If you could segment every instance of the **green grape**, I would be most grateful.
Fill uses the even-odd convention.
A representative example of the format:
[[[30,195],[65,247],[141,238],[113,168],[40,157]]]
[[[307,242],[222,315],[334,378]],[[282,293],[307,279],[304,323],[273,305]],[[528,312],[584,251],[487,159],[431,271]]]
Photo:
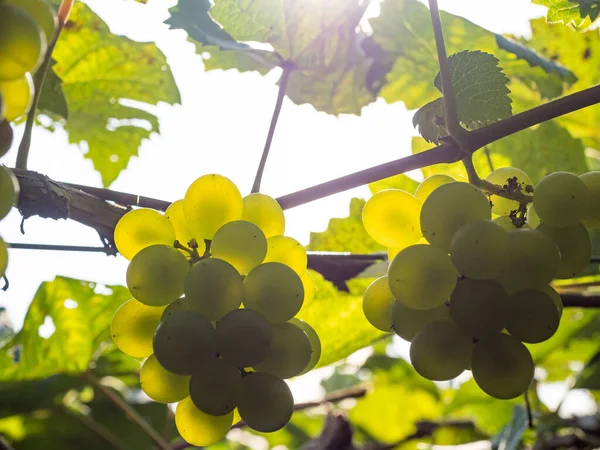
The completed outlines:
[[[480,388],[489,395],[498,399],[511,399],[522,395],[528,388],[533,378],[534,372],[534,365],[532,357],[528,350],[520,341],[509,335],[502,333],[481,340],[475,344],[471,361],[471,368],[475,381]]]
[[[41,29],[48,44],[53,40],[57,25],[57,19],[53,10],[47,2],[46,0],[2,0],[5,5],[9,5],[20,8],[30,15]]]
[[[173,245],[176,238],[175,230],[167,218],[156,210],[142,208],[130,211],[121,217],[115,228],[114,235],[114,239],[118,250],[126,259],[130,260],[141,250],[155,244]]]
[[[4,218],[10,211],[13,206],[17,203],[19,191],[19,185],[17,179],[11,171],[4,167],[0,166],[0,220]]]
[[[541,232],[531,229],[519,229],[508,232],[510,257],[509,267],[496,279],[504,288],[510,294],[529,288],[536,288],[548,284],[556,275],[560,262],[560,253],[554,242]]]
[[[274,325],[272,342],[268,355],[259,363],[252,366],[257,372],[267,372],[282,378],[290,378],[299,375],[308,365],[311,359],[311,355],[312,351],[310,341],[306,333],[298,326],[291,323],[287,322]]]
[[[506,192],[518,190],[525,194],[527,186],[532,186],[533,184],[530,178],[526,173],[519,169],[511,167],[504,167],[495,170],[488,175],[486,181],[504,188]],[[509,215],[511,211],[516,211],[519,207],[519,202],[501,197],[497,195],[493,195],[489,197],[492,204],[492,213],[500,215]]]
[[[291,391],[285,381],[273,375],[266,373],[250,373],[244,379],[242,385],[242,394],[238,408],[240,416],[250,428],[260,432],[273,432],[282,428],[288,423],[291,418],[293,413],[294,401]]]
[[[20,117],[28,112],[32,102],[34,90],[33,80],[30,74],[27,73],[21,77],[11,80],[0,80],[0,88],[5,106],[4,119],[10,122]]]
[[[235,408],[233,412],[233,426],[242,420],[238,410],[238,408]]]
[[[543,233],[551,239],[558,247],[560,254],[560,263],[556,277],[561,279],[574,277],[582,274],[588,265],[592,254],[592,243],[589,233],[583,224],[579,223],[573,226],[559,228],[551,226],[544,222],[539,225],[537,230]]]
[[[7,245],[1,237],[0,240],[0,276],[4,276],[8,265],[8,259],[9,255],[8,254]]]
[[[177,200],[170,205],[165,212],[165,216],[172,225],[175,232],[175,239],[181,244],[189,248],[191,240],[194,240],[198,246],[197,250],[200,256],[204,254],[206,246],[204,240],[196,240],[189,228],[185,218],[183,207],[183,200]],[[183,250],[181,251],[189,257],[189,254]]]
[[[242,377],[240,372],[237,368],[221,359],[215,357],[209,360],[201,367],[194,370],[191,377],[189,385],[190,397],[198,409],[208,414],[215,416],[223,415],[233,411],[238,405],[241,396],[242,386]]]
[[[260,193],[253,193],[243,198],[242,220],[251,222],[258,226],[262,231],[267,239],[273,236],[279,235],[283,235],[285,228],[285,218],[283,210],[277,201],[271,197]]]
[[[273,327],[261,313],[250,309],[240,309],[229,312],[218,321],[216,329],[217,349],[223,360],[238,368],[249,367],[260,362],[266,358],[269,353],[273,337]]]
[[[183,376],[170,373],[159,364],[154,355],[150,355],[143,364],[140,373],[140,386],[143,392],[154,401],[161,403],[172,403],[180,401],[187,397],[189,393],[190,376],[185,375]]]
[[[421,231],[419,227],[419,216],[421,209],[421,203],[417,198],[405,191],[394,189],[379,191],[367,201],[362,211],[362,222],[368,234],[377,242],[387,247],[398,248],[403,248],[416,242],[421,236]]]
[[[535,229],[540,225],[541,221],[532,203],[528,208],[526,216],[527,222],[528,225],[533,229]]]
[[[472,339],[460,330],[455,323],[447,319],[442,319],[431,322],[423,327],[421,331],[413,337],[410,348],[410,359],[413,366],[420,375],[430,380],[443,381],[452,379],[458,376],[468,367],[473,347]]]
[[[559,293],[554,289],[550,286],[542,286],[537,288],[537,290],[544,292],[552,299],[559,313],[559,317],[562,317],[563,309],[564,305],[561,297]]]
[[[304,293],[304,298],[301,310],[307,307],[311,303],[314,298],[315,292],[315,284],[312,276],[307,269],[300,277],[303,285]]]
[[[506,328],[510,335],[523,342],[532,343],[540,343],[552,337],[557,330],[560,322],[560,315],[555,301],[550,294],[541,290],[531,289],[527,289],[514,294],[511,300],[511,312]]]
[[[387,251],[388,261],[392,261],[398,253],[402,250],[410,245],[406,245],[408,246],[401,248],[388,248]],[[416,245],[420,244],[429,245],[429,243],[425,238],[421,237],[416,243],[412,244],[411,245]]]
[[[0,157],[4,156],[10,149],[12,145],[13,141],[13,130],[9,122],[5,120],[2,120],[3,115],[1,112],[3,103],[2,98],[0,92]]]
[[[193,302],[187,301],[186,297],[181,297],[168,305],[164,310],[161,319],[162,320],[176,312],[181,311],[194,311]]]
[[[290,237],[279,235],[270,237],[267,241],[268,247],[267,253],[264,262],[276,262],[284,264],[294,270],[298,275],[302,276],[306,270],[308,260],[306,252],[302,244]]]
[[[415,197],[423,204],[430,194],[440,186],[449,183],[457,181],[450,176],[442,174],[436,174],[427,178],[422,182],[420,183],[415,192]]]
[[[212,257],[224,260],[231,264],[240,274],[244,275],[264,261],[267,251],[267,240],[259,227],[248,221],[239,220],[227,223],[217,230],[213,238],[211,246],[211,253]]]
[[[214,444],[224,439],[231,427],[233,422],[233,411],[221,416],[212,416],[204,413],[195,406],[191,398],[187,397],[178,403],[175,415],[175,421],[178,432],[185,441],[191,445],[202,447]]]
[[[392,316],[392,327],[396,334],[403,339],[410,342],[418,332],[419,332],[429,323],[437,320],[450,318],[450,311],[448,305],[444,304],[427,310],[421,310],[409,308],[396,300],[393,304],[391,312]]]
[[[24,76],[26,72],[34,73],[43,58],[47,44],[44,34],[32,16],[20,8],[0,3],[0,80],[12,80]]]
[[[312,351],[311,358],[308,364],[304,369],[299,375],[302,375],[309,372],[316,366],[319,361],[321,355],[322,349],[320,338],[314,328],[304,321],[297,318],[292,318],[289,322],[297,326],[303,330],[306,334],[309,340],[311,347]]]
[[[184,197],[184,212],[189,228],[198,239],[212,239],[215,233],[220,227],[229,222],[240,219],[242,215],[242,198],[238,189],[232,181],[220,175],[210,174],[199,178],[191,184]]]
[[[186,276],[189,271],[189,265],[184,255],[175,248],[159,244],[145,248],[135,255],[129,264],[126,275],[127,286],[135,299],[150,306],[164,306],[178,299],[183,293]]]
[[[186,278],[184,286],[185,298],[184,302],[190,309],[198,312],[213,320],[218,320],[228,312],[238,309],[241,304],[244,294],[244,288],[242,278],[235,268],[227,262],[216,258],[202,259],[192,266]]]
[[[200,314],[188,311],[178,311],[162,320],[156,330],[153,340],[153,346],[154,354],[160,364],[169,372],[180,375],[189,375],[198,367],[202,366],[205,361],[215,357],[217,353],[216,346],[216,333],[210,321]]]
[[[514,224],[512,219],[508,216],[499,216],[491,220],[493,222],[500,226],[505,230],[507,231],[511,231],[519,228]],[[529,224],[530,223],[525,223],[521,228],[527,228],[525,229],[532,228]]]
[[[501,332],[507,325],[510,312],[510,297],[498,282],[491,280],[475,280],[466,278],[459,281],[450,299],[450,313],[452,318],[464,332],[474,338],[481,338],[488,335]]]
[[[243,302],[246,307],[261,312],[272,323],[280,323],[285,322],[293,317],[300,311],[304,297],[304,290],[302,281],[296,272],[284,264],[273,262],[268,262],[260,265],[252,270],[244,280],[244,286],[245,296]]]
[[[158,307],[148,306],[134,299],[130,299],[124,303],[118,308],[113,317],[111,325],[111,335],[114,342],[121,351],[136,358],[143,358],[153,354],[152,342],[155,331],[160,322],[165,307]]]
[[[440,305],[447,301],[456,285],[458,275],[448,255],[437,247],[429,245],[413,245],[402,250],[394,259],[388,268],[388,280],[390,289],[396,300],[413,309],[430,309]]]
[[[600,228],[600,171],[591,171],[580,176],[588,188],[589,194],[584,214],[583,223],[586,227],[593,228]]]
[[[470,184],[461,182],[454,182],[440,186],[424,202],[420,217],[421,230],[424,236],[430,244],[437,246],[446,252],[450,250],[450,243],[456,231],[469,221],[478,220],[491,220],[491,208],[487,196],[478,188]]]
[[[577,176],[568,172],[555,172],[544,177],[536,186],[533,196],[533,205],[540,219],[550,225],[558,227],[565,227],[574,225],[581,221],[586,211],[590,194],[585,182]]]
[[[462,226],[454,235],[451,242],[450,253],[452,262],[460,274],[473,279],[493,279],[508,268],[510,256],[508,246],[508,232],[499,225],[489,220],[478,220],[469,222]]]
[[[387,276],[382,276],[371,283],[365,291],[362,304],[364,315],[371,325],[378,329],[386,332],[390,331],[392,324],[392,319],[391,312],[395,299],[390,289]]]

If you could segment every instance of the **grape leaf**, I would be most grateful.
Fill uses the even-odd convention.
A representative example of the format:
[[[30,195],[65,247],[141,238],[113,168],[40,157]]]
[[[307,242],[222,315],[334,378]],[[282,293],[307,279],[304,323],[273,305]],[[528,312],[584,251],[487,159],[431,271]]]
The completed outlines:
[[[600,390],[600,351],[589,360],[584,368],[578,377],[574,388],[579,389]]]
[[[438,98],[424,105],[424,106],[417,110],[413,117],[413,126],[418,129],[420,135],[428,142],[435,143],[439,143],[441,138],[448,136],[447,130],[443,124],[444,112],[444,103],[442,98]]]
[[[67,120],[68,118],[68,105],[62,87],[62,81],[55,72],[53,66],[57,63],[53,58],[51,65],[44,82],[42,94],[39,101],[38,108],[39,112],[49,115],[54,121]]]
[[[513,411],[513,415],[510,422],[505,425],[498,434],[492,437],[491,441],[493,449],[514,450],[518,450],[523,436],[527,428],[528,424],[527,411],[520,405],[515,405]]]
[[[62,80],[62,89],[68,110],[68,115],[65,127],[71,143],[82,144],[86,158],[90,159],[101,175],[104,186],[110,185],[127,165],[131,157],[136,155],[141,142],[159,129],[158,118],[148,111],[148,106],[163,102],[174,104],[180,102],[180,95],[164,55],[154,43],[139,43],[122,36],[113,35],[106,24],[85,3],[77,2],[53,52],[56,63],[53,67],[55,75],[50,74],[50,81],[56,76]],[[54,88],[43,91],[41,100],[45,111],[64,117],[64,106],[56,95],[56,79],[54,78]]]
[[[574,24],[576,26],[580,26],[588,16],[591,21],[595,21],[600,13],[600,0],[533,0],[533,3],[548,7],[547,20],[550,23],[562,23],[566,25]]]

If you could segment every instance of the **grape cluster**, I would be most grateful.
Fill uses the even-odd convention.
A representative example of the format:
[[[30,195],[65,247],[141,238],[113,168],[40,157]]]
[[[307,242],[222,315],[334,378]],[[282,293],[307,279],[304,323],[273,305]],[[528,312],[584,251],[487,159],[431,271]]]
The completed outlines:
[[[141,388],[153,400],[165,403],[179,402],[176,411],[176,425],[183,438],[191,444],[199,446],[209,445],[223,438],[233,423],[243,419],[249,427],[262,432],[273,432],[287,424],[291,417],[294,403],[292,394],[284,379],[304,374],[316,366],[321,352],[320,338],[310,325],[295,316],[314,296],[314,284],[307,270],[307,254],[300,243],[284,235],[285,221],[282,209],[272,197],[257,193],[242,197],[234,183],[221,175],[205,175],[196,180],[188,189],[184,198],[171,204],[164,215],[151,209],[136,209],[125,214],[115,228],[114,239],[119,252],[130,261],[126,275],[127,285],[133,297],[122,305],[115,314],[111,328],[113,340],[123,352],[137,358],[145,358],[140,373]]]
[[[528,388],[534,375],[534,362],[526,344],[536,344],[549,339],[558,329],[563,307],[560,295],[549,285],[553,279],[569,278],[582,274],[590,260],[592,248],[588,229],[600,227],[600,172],[590,172],[580,176],[565,172],[550,173],[534,187],[529,177],[519,169],[507,167],[493,171],[486,180],[500,187],[496,195],[488,195],[477,187],[445,175],[435,175],[423,181],[413,195],[405,191],[390,189],[375,194],[365,205],[362,218],[366,230],[373,239],[389,248],[390,262],[387,275],[377,279],[366,290],[363,301],[364,315],[373,326],[384,331],[392,331],[410,343],[410,359],[415,370],[425,378],[439,381],[453,379],[465,370],[471,370],[475,381],[485,393],[500,400],[521,396]]]

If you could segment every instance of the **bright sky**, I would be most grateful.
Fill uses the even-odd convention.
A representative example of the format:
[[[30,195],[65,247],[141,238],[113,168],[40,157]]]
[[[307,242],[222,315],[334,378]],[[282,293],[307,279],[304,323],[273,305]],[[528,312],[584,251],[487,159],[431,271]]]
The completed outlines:
[[[264,77],[257,74],[219,71],[204,72],[201,59],[182,31],[170,31],[162,23],[168,16],[167,10],[175,1],[151,0],[147,6],[127,0],[87,0],[88,4],[109,24],[113,32],[126,35],[135,40],[155,40],[166,55],[182,95],[182,106],[159,105],[156,109],[162,132],[142,144],[139,158],[134,158],[111,188],[117,190],[168,200],[181,198],[192,181],[205,173],[218,173],[230,177],[238,186],[244,195],[249,192],[264,143],[276,95],[277,72]],[[400,103],[389,105],[380,100],[364,109],[361,117],[349,116],[336,117],[317,112],[309,105],[297,106],[286,98],[263,180],[262,191],[273,196],[285,194],[340,176],[410,154],[410,138],[416,134],[411,124],[412,115]],[[60,275],[108,284],[125,284],[126,261],[121,257],[109,257],[99,254],[11,250],[7,275],[10,280],[10,290],[0,293],[0,306],[6,307],[16,327],[20,328],[29,303],[40,283]],[[66,134],[60,131],[52,133],[36,129],[28,168],[44,173],[56,180],[100,186],[100,177],[75,145],[69,145]],[[529,36],[528,19],[544,15],[544,9],[524,0],[439,0],[441,9],[460,15],[494,32]],[[8,242],[19,242],[82,245],[99,245],[100,241],[94,231],[76,223],[31,218],[25,224],[26,236],[19,233],[20,215],[15,209],[0,225],[0,234]],[[369,197],[368,189],[363,187],[286,211],[287,227],[286,234],[308,244],[309,232],[325,230],[330,217],[346,217],[352,196]],[[304,397],[317,386],[321,373],[302,378],[295,391]],[[1,162],[13,167],[16,156],[16,147]],[[17,129],[15,142],[19,142],[22,129]]]

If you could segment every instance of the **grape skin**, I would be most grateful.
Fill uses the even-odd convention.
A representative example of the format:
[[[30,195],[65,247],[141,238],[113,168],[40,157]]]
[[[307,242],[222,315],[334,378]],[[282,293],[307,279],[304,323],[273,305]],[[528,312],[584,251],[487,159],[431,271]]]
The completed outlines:
[[[508,187],[508,180],[515,178],[518,185],[521,189],[521,193],[526,193],[526,186],[532,186],[533,184],[529,176],[521,170],[513,167],[504,167],[495,170],[489,174],[486,180],[491,183],[507,189]],[[517,201],[504,198],[497,195],[493,195],[489,197],[492,204],[492,213],[499,215],[509,215],[511,211],[519,210],[519,202]]]
[[[410,359],[413,366],[420,375],[430,380],[441,381],[449,380],[458,376],[468,367],[473,346],[472,339],[461,331],[452,320],[443,319],[430,322],[413,338],[410,349]]]
[[[302,320],[297,318],[292,318],[289,322],[297,326],[303,330],[306,334],[309,340],[311,347],[312,352],[310,361],[304,369],[299,375],[302,375],[309,372],[311,370],[318,364],[321,354],[322,350],[320,338],[314,328],[306,322]]]
[[[533,204],[530,204],[527,211],[526,217],[527,223],[532,229],[536,229],[540,225],[541,221],[537,213]]]
[[[232,412],[238,405],[242,389],[242,378],[238,369],[221,359],[215,357],[206,361],[203,365],[195,369],[192,373],[189,385],[189,389],[190,397],[199,410],[214,416],[220,416]]]
[[[560,228],[551,226],[544,222],[537,227],[537,230],[543,233],[551,239],[558,247],[560,254],[560,263],[556,277],[562,279],[574,277],[583,274],[589,263],[592,253],[592,244],[590,236],[586,228],[580,223],[573,226]]]
[[[415,335],[421,331],[425,326],[431,322],[442,319],[450,319],[450,310],[447,304],[443,304],[437,307],[425,310],[420,310],[409,308],[399,302],[395,301],[392,307],[392,328],[397,335],[408,342],[412,341]]]
[[[203,255],[205,251],[206,246],[203,240],[198,241],[193,235],[186,221],[183,208],[183,200],[177,200],[170,205],[165,212],[165,216],[173,226],[175,233],[175,237],[178,242],[188,248],[192,239],[196,242],[198,255]],[[187,256],[189,256],[188,252],[182,251]]]
[[[580,178],[586,185],[588,187],[589,195],[585,210],[584,217],[582,221],[585,226],[591,228],[600,228],[600,171],[593,171],[581,175]]]
[[[466,223],[454,235],[451,242],[450,253],[453,264],[461,274],[469,278],[485,280],[494,278],[509,267],[509,256],[508,233],[503,228],[492,221],[477,220]]]
[[[53,10],[45,0],[3,0],[3,4],[13,6],[21,9],[28,13],[34,21],[41,29],[43,31],[46,42],[50,43],[53,39],[57,24],[57,20]]]
[[[116,311],[111,323],[111,335],[114,342],[120,350],[126,354],[136,358],[144,358],[149,356],[153,353],[152,344],[154,333],[161,320],[161,317],[165,308],[148,306],[134,299],[130,299],[121,305]]]
[[[377,242],[387,247],[396,248],[403,248],[416,242],[421,236],[419,225],[419,214],[421,210],[421,204],[417,198],[407,192],[395,189],[379,191],[367,201],[362,211],[362,222],[368,234]]]
[[[294,401],[291,391],[285,382],[273,375],[266,373],[250,373],[244,379],[242,383],[242,394],[238,408],[239,414],[248,426],[257,431],[262,432],[273,432],[282,428],[288,423],[291,418],[293,413]]]
[[[429,309],[441,305],[448,300],[456,285],[458,275],[448,255],[437,247],[429,245],[414,245],[404,249],[394,258],[388,270],[388,280],[390,289],[396,300],[413,309]]]
[[[452,238],[458,229],[468,222],[474,220],[491,220],[491,208],[487,196],[478,188],[470,184],[461,182],[452,182],[439,187],[425,200],[420,216],[420,224],[423,235],[429,243],[449,252]]]
[[[0,89],[5,105],[4,120],[11,122],[25,114],[29,111],[33,99],[34,87],[32,76],[28,73],[21,77],[11,80],[0,80]]]
[[[13,142],[14,134],[13,130],[10,124],[5,120],[0,119],[0,158],[5,155],[11,147]],[[2,117],[2,108],[3,110],[2,96],[0,92],[0,118]]]
[[[301,310],[305,309],[312,301],[314,299],[315,291],[315,285],[314,280],[312,276],[308,270],[302,274],[301,279],[303,285],[304,293],[304,297],[302,306]]]
[[[481,340],[475,344],[471,362],[472,373],[478,386],[490,396],[499,399],[511,399],[522,395],[528,388],[533,378],[534,372],[534,365],[532,357],[528,350],[520,341],[509,335],[502,333]]]
[[[7,245],[1,237],[0,239],[0,276],[4,276],[5,273],[8,265],[8,260],[9,256],[8,254]]]
[[[283,210],[277,201],[271,197],[260,193],[253,193],[243,198],[243,207],[241,219],[254,223],[262,230],[266,238],[277,235],[283,235],[285,230],[285,218]]]
[[[572,226],[581,221],[585,213],[590,193],[585,183],[582,179],[571,173],[565,172],[555,172],[544,177],[536,186],[533,196],[533,205],[541,221],[546,222],[550,225],[558,227],[563,227]]]
[[[420,183],[415,192],[415,197],[422,203],[424,203],[431,193],[440,186],[449,183],[457,181],[450,176],[442,174],[436,174],[427,178],[422,182]]]
[[[150,306],[164,306],[179,298],[183,294],[184,282],[189,269],[189,265],[184,255],[172,247],[160,244],[146,247],[134,256],[128,267],[126,275],[127,286],[135,299]]]
[[[259,227],[252,223],[247,221],[240,220],[227,223],[217,230],[213,238],[211,246],[211,253],[212,257],[224,260],[231,264],[240,274],[244,275],[264,261],[267,254],[267,240]]]
[[[182,400],[189,395],[189,386],[190,376],[182,376],[170,373],[159,364],[154,355],[150,355],[143,364],[140,373],[140,388],[153,400],[160,403],[174,403]]]
[[[540,290],[529,289],[521,291],[512,296],[511,303],[511,312],[506,329],[513,337],[523,342],[530,343],[539,343],[545,341],[554,335],[558,328],[560,321],[560,314],[555,301],[548,292]]]
[[[225,438],[230,429],[233,422],[233,412],[220,416],[212,416],[204,413],[195,406],[189,396],[178,403],[175,415],[175,421],[178,432],[185,441],[192,445],[201,447],[211,445],[220,441]]]
[[[268,248],[264,262],[276,262],[284,264],[293,269],[298,275],[302,276],[307,269],[307,263],[308,261],[306,252],[302,244],[290,237],[278,235],[270,237],[267,241]]]
[[[141,208],[126,213],[118,222],[115,228],[114,235],[114,239],[118,250],[127,260],[131,260],[138,252],[145,248],[156,244],[173,245],[176,238],[175,230],[167,218],[158,212],[151,209]]]
[[[392,307],[395,301],[395,298],[390,290],[387,276],[382,276],[371,283],[365,291],[362,304],[364,315],[371,325],[378,329],[386,332],[390,331],[392,324]]]
[[[506,231],[510,231],[520,228],[516,226],[515,226],[512,219],[508,216],[499,216],[493,219],[492,220],[492,221],[500,226]],[[521,228],[533,228],[527,223],[525,223]]]
[[[19,185],[17,180],[13,173],[4,167],[0,166],[0,220],[4,218],[10,211],[13,206],[17,203],[19,191]]]
[[[559,293],[554,289],[550,286],[543,286],[536,289],[546,293],[553,301],[559,313],[559,317],[562,317],[563,309],[563,304],[562,299]]]

